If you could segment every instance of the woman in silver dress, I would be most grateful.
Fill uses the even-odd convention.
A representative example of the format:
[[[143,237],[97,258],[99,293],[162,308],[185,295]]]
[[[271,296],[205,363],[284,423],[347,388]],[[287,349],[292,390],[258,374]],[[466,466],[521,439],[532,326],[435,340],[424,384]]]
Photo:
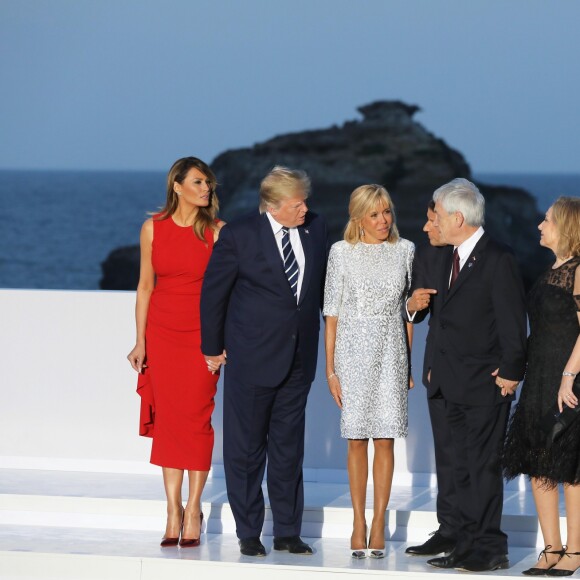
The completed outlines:
[[[393,203],[388,193],[381,185],[361,185],[350,194],[349,217],[343,240],[333,244],[329,257],[324,298],[326,369],[330,393],[341,410],[341,437],[348,439],[347,465],[354,516],[351,549],[353,558],[369,557],[382,558],[385,552],[385,514],[390,495],[394,466],[394,438],[407,436],[407,393],[412,384],[409,371],[408,357],[412,335],[411,325],[403,322],[402,309],[410,285],[414,247],[410,241],[400,238],[396,227]],[[374,495],[373,519],[368,540],[365,512],[368,471],[368,440],[373,438],[374,452],[373,473]]]

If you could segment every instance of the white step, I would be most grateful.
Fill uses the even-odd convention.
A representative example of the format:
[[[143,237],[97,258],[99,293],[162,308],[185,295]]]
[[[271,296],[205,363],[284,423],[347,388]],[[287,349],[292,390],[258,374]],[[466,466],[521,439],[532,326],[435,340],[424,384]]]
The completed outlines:
[[[160,475],[120,474],[34,470],[0,469],[0,524],[17,525],[71,527],[84,527],[100,529],[163,530],[166,510],[162,482]],[[305,508],[303,522],[303,534],[313,537],[348,538],[351,532],[352,515],[348,485],[344,483],[325,483],[305,482]],[[435,513],[436,490],[432,488],[394,485],[388,510],[388,536],[395,541],[420,541],[438,526]],[[532,495],[529,491],[507,488],[504,499],[504,528],[514,546],[539,546],[537,520]],[[228,503],[224,478],[209,478],[201,500],[208,533],[235,533],[235,525]],[[267,506],[264,533],[271,536],[271,513]],[[367,499],[369,521],[372,516],[372,487],[368,488]],[[264,485],[264,494],[268,505],[267,489]]]
[[[160,475],[119,474],[18,469],[0,469],[0,580],[15,578],[112,579],[194,578],[201,579],[236,573],[236,580],[270,578],[275,569],[277,579],[289,578],[298,572],[306,576],[300,580],[338,578],[338,574],[379,574],[399,577],[426,578],[426,574],[457,575],[426,566],[425,559],[406,556],[403,552],[409,543],[422,543],[438,526],[435,513],[435,488],[394,485],[387,515],[388,554],[384,560],[353,561],[348,550],[352,521],[348,484],[305,482],[305,508],[302,535],[316,548],[314,557],[300,557],[271,551],[272,540],[271,515],[267,508],[263,539],[269,553],[264,559],[245,558],[239,554],[233,518],[227,500],[224,480],[216,476],[209,479],[202,500],[205,519],[201,548],[159,548],[159,542],[165,523],[165,499]],[[511,569],[492,573],[502,577],[516,576],[535,562],[541,541],[533,500],[530,491],[511,486],[505,492],[503,529],[509,534]],[[368,520],[372,519],[372,487],[368,487]],[[565,518],[561,518],[561,526],[565,529]]]
[[[426,579],[436,573],[440,579],[457,578],[457,571],[437,570],[425,564],[426,558],[411,557],[404,553],[405,543],[389,542],[386,557],[381,560],[367,559],[358,561],[351,558],[347,543],[343,539],[319,538],[303,538],[314,546],[314,556],[298,556],[273,551],[270,537],[263,538],[268,553],[265,558],[248,558],[240,555],[236,537],[231,534],[203,534],[200,548],[159,548],[159,532],[82,529],[16,526],[0,526],[0,577],[4,580],[21,579],[98,580],[166,580],[211,580],[234,577],[238,580],[291,580],[300,574],[300,580],[343,580],[348,573],[353,578],[370,575],[393,578]],[[535,550],[513,547],[510,551],[511,569],[484,574],[498,578],[520,577],[522,570],[533,565],[536,560]]]

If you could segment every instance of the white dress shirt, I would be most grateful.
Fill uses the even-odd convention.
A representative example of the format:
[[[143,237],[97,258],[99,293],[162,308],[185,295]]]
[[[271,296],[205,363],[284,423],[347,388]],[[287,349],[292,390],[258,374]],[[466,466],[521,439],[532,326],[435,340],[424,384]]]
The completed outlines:
[[[458,246],[454,246],[455,250],[457,248],[460,260],[460,271],[462,269],[477,243],[483,235],[485,233],[483,227],[480,226],[468,239]],[[409,321],[413,322],[416,312],[410,315],[408,308],[409,297],[405,303],[406,313]],[[449,282],[451,281],[452,271],[451,269],[449,276]]]
[[[460,261],[460,272],[463,267],[467,261],[467,260],[473,251],[477,243],[484,234],[484,229],[480,226],[472,235],[458,246],[454,246],[454,250],[457,249],[459,255]],[[449,276],[449,282],[451,279],[452,269]]]
[[[290,242],[292,248],[298,265],[299,270],[297,288],[297,302],[300,296],[304,275],[305,261],[305,257],[298,229],[294,227],[292,228],[288,228],[289,232]],[[277,222],[269,212],[265,212],[268,218],[273,231],[282,261],[284,261],[282,246],[282,238],[283,234],[282,229],[284,226]]]

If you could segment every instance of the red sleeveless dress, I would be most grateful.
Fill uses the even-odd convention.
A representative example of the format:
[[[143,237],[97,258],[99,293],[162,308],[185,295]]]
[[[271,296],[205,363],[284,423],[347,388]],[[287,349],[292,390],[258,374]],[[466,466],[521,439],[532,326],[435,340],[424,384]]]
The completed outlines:
[[[209,372],[200,348],[200,297],[203,278],[213,247],[213,232],[207,227],[205,234],[206,244],[199,240],[190,226],[184,227],[178,226],[171,217],[160,221],[155,217],[153,223],[152,263],[156,276],[156,284],[149,303],[146,331],[146,367],[139,377],[137,391],[141,397],[140,435],[153,437],[151,463],[161,466],[187,470],[206,471],[210,470],[214,439],[214,433],[211,422],[218,375]]]

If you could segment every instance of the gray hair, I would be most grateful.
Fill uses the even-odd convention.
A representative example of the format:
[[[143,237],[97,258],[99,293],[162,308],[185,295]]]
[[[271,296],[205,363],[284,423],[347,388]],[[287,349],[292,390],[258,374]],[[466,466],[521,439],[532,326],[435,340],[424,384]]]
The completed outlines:
[[[463,178],[456,178],[436,190],[433,195],[433,201],[441,204],[447,213],[460,212],[463,216],[469,226],[478,227],[483,225],[485,220],[485,199],[476,186],[468,180]]]
[[[310,190],[310,180],[305,171],[299,170],[294,170],[281,166],[275,166],[261,182],[260,191],[260,203],[259,207],[260,213],[264,213],[268,207],[278,208],[284,199],[292,198],[297,192],[303,193],[305,197],[308,197]]]

